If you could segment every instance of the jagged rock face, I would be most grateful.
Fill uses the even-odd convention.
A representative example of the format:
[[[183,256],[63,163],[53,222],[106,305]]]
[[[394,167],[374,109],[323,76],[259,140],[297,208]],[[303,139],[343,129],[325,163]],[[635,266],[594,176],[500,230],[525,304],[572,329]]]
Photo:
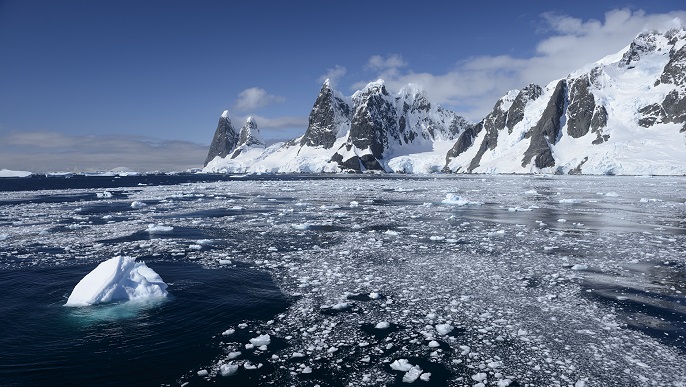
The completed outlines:
[[[485,130],[485,135],[474,158],[470,162],[467,168],[468,172],[471,172],[478,167],[484,154],[489,150],[493,150],[497,147],[499,132],[508,127],[508,134],[512,134],[512,128],[520,122],[521,122],[524,116],[524,111],[528,103],[537,99],[542,93],[542,88],[536,84],[531,84],[520,91],[516,93],[516,97],[512,98],[514,91],[509,93],[498,101],[491,112],[481,121],[477,125],[466,130],[460,137],[456,143],[446,156],[446,169],[449,162],[470,147],[481,130]]]
[[[321,147],[328,149],[332,148],[341,131],[341,126],[349,126],[351,111],[350,106],[332,90],[328,81],[323,84],[323,85],[310,113],[308,127],[304,135],[300,141],[300,146]]]
[[[264,149],[265,143],[262,139],[256,122],[250,116],[246,122],[246,123],[241,129],[237,145],[233,151],[231,155],[231,159],[234,159],[248,148],[251,147],[260,147]]]
[[[359,170],[360,165],[367,170],[383,170],[379,162],[389,145],[389,134],[398,133],[398,124],[396,120],[396,111],[393,105],[389,100],[389,95],[385,88],[382,84],[380,87],[374,87],[359,95],[355,103],[356,107],[351,123],[348,141],[344,146],[349,153],[354,147],[360,150],[369,150],[372,157],[361,158],[358,167],[352,169]]]
[[[565,108],[567,89],[567,85],[566,80],[560,80],[557,85],[539,121],[525,136],[531,139],[530,144],[525,153],[522,163],[523,167],[530,163],[533,157],[534,164],[538,168],[553,167],[555,163],[550,146],[558,141],[561,127],[561,120],[565,112]]]
[[[529,102],[538,99],[541,95],[543,91],[541,87],[535,84],[530,84],[520,91],[508,111],[506,125],[510,134],[512,133],[512,129],[523,119],[525,108]]]
[[[502,98],[495,105],[493,110],[482,122],[483,129],[485,129],[485,136],[476,155],[471,161],[468,169],[469,173],[479,166],[481,159],[486,151],[495,149],[497,145],[498,131],[504,129],[507,119],[508,111],[502,109],[505,102]]]
[[[234,150],[238,143],[239,136],[232,124],[227,112],[224,112],[220,118],[206,159],[204,165],[205,166],[217,156],[223,158],[230,154],[230,152]]]
[[[345,142],[332,157],[331,161],[338,163],[341,169],[357,171],[374,170],[386,170],[384,160],[396,150],[410,145],[423,144],[427,146],[438,140],[453,140],[470,125],[467,121],[453,112],[431,104],[427,97],[418,87],[410,85],[402,90],[395,96],[391,97],[381,80],[370,84],[351,98],[351,105],[352,116],[350,120],[348,135]]]
[[[667,84],[673,84],[679,88],[673,90],[667,95],[662,103],[664,117],[660,117],[662,122],[677,123],[684,123],[681,132],[686,132],[686,45],[683,45],[680,49],[676,50],[672,48],[669,53],[670,59],[667,65],[666,65],[660,78],[661,82]],[[686,36],[686,31],[673,30],[665,34],[673,45],[679,39],[684,39]]]
[[[464,152],[468,149],[474,144],[474,140],[483,129],[483,120],[475,125],[467,127],[462,133],[452,148],[448,152],[446,156],[446,166],[444,167],[444,171],[449,172],[448,164],[455,158]]]
[[[676,51],[673,47],[669,54],[670,59],[667,65],[666,65],[660,78],[660,82],[682,86],[686,81],[686,44]],[[684,34],[682,30],[680,34],[675,31],[671,36],[672,39],[675,39]]]
[[[632,62],[636,62],[645,54],[654,51],[656,48],[656,43],[655,34],[648,32],[638,35],[630,45],[629,50],[625,52],[620,62],[620,66],[631,66]]]
[[[590,90],[591,84],[587,76],[583,76],[574,80],[571,86],[569,100],[570,98],[567,115],[567,133],[574,138],[579,138],[584,136],[589,132],[595,108],[595,100],[593,95]]]

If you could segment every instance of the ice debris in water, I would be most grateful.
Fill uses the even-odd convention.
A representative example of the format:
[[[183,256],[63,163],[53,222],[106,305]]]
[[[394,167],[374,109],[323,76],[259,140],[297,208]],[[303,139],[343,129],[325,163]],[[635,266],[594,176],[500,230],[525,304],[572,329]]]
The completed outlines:
[[[165,297],[169,294],[166,290],[167,285],[157,273],[143,262],[136,262],[134,257],[127,257],[117,256],[101,263],[81,280],[74,288],[65,305],[70,306],[85,306],[122,300],[144,300]]]
[[[458,195],[453,193],[447,193],[445,199],[441,203],[459,206],[472,205],[480,205],[484,204],[482,202],[474,201],[470,201],[466,199],[465,199]]]
[[[131,207],[135,209],[139,209],[144,207],[148,205],[143,202],[139,201],[135,201],[131,203]]]
[[[149,224],[148,228],[146,230],[147,232],[152,233],[159,233],[170,232],[174,229],[172,226],[166,226],[159,224]]]
[[[269,345],[271,343],[271,339],[269,334],[265,334],[259,336],[255,338],[250,338],[250,343],[257,347]]]

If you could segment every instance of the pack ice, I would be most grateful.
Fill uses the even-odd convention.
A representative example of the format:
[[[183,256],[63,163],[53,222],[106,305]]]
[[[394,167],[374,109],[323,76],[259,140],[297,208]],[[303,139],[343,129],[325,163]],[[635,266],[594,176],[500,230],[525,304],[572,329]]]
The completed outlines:
[[[74,288],[65,305],[70,306],[85,306],[123,300],[142,300],[165,297],[169,294],[166,290],[167,285],[157,273],[143,262],[136,262],[134,257],[116,256],[101,263],[81,280]]]

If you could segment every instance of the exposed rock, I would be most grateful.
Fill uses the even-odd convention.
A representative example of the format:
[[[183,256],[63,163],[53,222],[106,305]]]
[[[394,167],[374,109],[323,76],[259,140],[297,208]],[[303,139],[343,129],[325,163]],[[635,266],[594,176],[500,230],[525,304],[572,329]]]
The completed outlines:
[[[654,32],[645,32],[638,35],[630,45],[629,50],[625,52],[619,64],[621,66],[631,66],[632,62],[638,61],[645,54],[654,51],[656,48],[656,38]]]
[[[657,123],[661,123],[665,115],[663,107],[659,104],[655,103],[647,106],[645,106],[639,109],[639,113],[641,113],[643,117],[638,120],[638,124],[643,127],[650,127]]]
[[[263,148],[265,147],[265,143],[262,139],[256,122],[252,117],[248,117],[245,125],[241,129],[237,146],[231,155],[231,159],[233,159],[246,150],[251,147],[258,147]]]
[[[481,131],[483,128],[483,120],[478,123],[477,125],[471,126],[464,130],[452,148],[448,152],[446,156],[446,167],[453,159],[461,154],[472,146],[476,137]]]
[[[669,52],[670,59],[668,63],[665,67],[659,81],[665,83],[674,84],[678,86],[683,85],[686,81],[686,44],[676,51],[673,47]]]
[[[505,102],[502,97],[496,104],[491,112],[481,122],[485,131],[485,135],[475,156],[471,161],[468,169],[469,173],[479,166],[481,159],[486,151],[495,149],[497,145],[498,132],[504,128],[507,120],[507,111],[502,108]]]
[[[417,86],[409,85],[401,90],[396,96],[390,96],[382,80],[371,83],[351,97],[352,112],[347,139],[330,160],[337,163],[342,169],[355,171],[386,170],[385,158],[397,150],[410,144],[431,149],[433,142],[439,140],[453,140],[469,125],[467,121],[453,112],[431,104],[423,91]]]
[[[520,91],[510,107],[507,116],[506,125],[510,134],[515,125],[519,123],[523,118],[526,105],[531,101],[533,101],[539,98],[543,91],[541,87],[533,83],[530,84]]]
[[[579,138],[584,136],[588,133],[590,129],[595,108],[595,100],[593,95],[590,90],[591,83],[586,75],[573,80],[569,94],[569,104],[567,112],[567,133],[574,138]]]
[[[350,125],[350,120],[351,110],[349,105],[338,93],[331,89],[328,79],[323,85],[310,113],[308,127],[300,142],[300,146],[320,147],[327,149],[331,148],[338,137],[346,133]]]
[[[591,120],[591,128],[592,132],[600,132],[602,128],[606,127],[607,123],[608,115],[607,111],[604,106],[598,105],[596,107]]]
[[[672,90],[665,98],[662,104],[666,117],[664,118],[664,122],[675,123],[684,123],[684,129],[680,130],[683,132],[686,127],[686,93],[682,94],[676,90]]]
[[[204,165],[205,166],[217,156],[222,158],[227,156],[234,150],[238,143],[239,136],[238,134],[232,125],[228,111],[224,111],[220,118],[206,159]]]
[[[533,157],[534,164],[538,168],[543,168],[555,166],[555,161],[552,155],[550,144],[555,144],[560,136],[561,120],[564,114],[567,91],[567,85],[565,80],[560,80],[557,84],[555,89],[540,119],[536,125],[527,132],[525,138],[530,138],[530,143],[522,160],[523,167],[530,163]]]
[[[579,165],[572,169],[567,173],[570,175],[578,175],[582,174],[582,169],[581,169],[584,163],[585,163],[588,161],[588,157],[584,157],[584,158],[580,163]]]

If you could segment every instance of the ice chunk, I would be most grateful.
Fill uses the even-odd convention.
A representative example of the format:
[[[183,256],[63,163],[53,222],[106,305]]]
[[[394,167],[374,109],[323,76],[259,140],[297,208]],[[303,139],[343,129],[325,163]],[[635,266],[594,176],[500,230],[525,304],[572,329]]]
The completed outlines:
[[[423,371],[418,365],[417,365],[408,370],[403,377],[402,380],[405,383],[412,383],[416,381],[421,375]]]
[[[442,202],[442,203],[460,206],[469,205],[479,205],[483,204],[482,202],[472,201],[467,200],[463,198],[456,194],[451,193],[447,193],[445,198]]]
[[[0,169],[0,177],[4,178],[9,177],[27,177],[33,174],[31,173],[33,172],[25,171],[17,171],[5,169]]]
[[[438,334],[441,335],[446,335],[453,331],[454,327],[452,325],[448,324],[437,324],[435,327]]]
[[[269,333],[264,335],[261,335],[255,338],[250,339],[251,344],[255,346],[260,347],[258,346],[269,345],[271,342]]]
[[[74,288],[65,305],[70,306],[84,306],[121,300],[142,300],[166,297],[168,294],[166,290],[167,285],[158,274],[143,262],[136,262],[134,257],[127,257],[117,256],[101,263],[81,280]]]
[[[157,233],[170,232],[174,229],[173,228],[172,226],[166,226],[158,224],[149,224],[148,228],[146,230],[147,232],[152,233]]]
[[[391,369],[398,371],[405,372],[410,370],[413,366],[407,359],[399,359],[397,360],[396,360],[390,364]]]
[[[375,326],[376,329],[387,329],[390,327],[390,323],[385,321],[384,321],[377,323]]]
[[[221,365],[220,370],[220,374],[223,376],[231,376],[235,374],[238,371],[239,367],[238,365],[231,363],[227,363],[229,364],[225,364]]]
[[[139,209],[144,207],[148,205],[143,202],[139,201],[135,201],[131,203],[131,207],[135,209]]]

